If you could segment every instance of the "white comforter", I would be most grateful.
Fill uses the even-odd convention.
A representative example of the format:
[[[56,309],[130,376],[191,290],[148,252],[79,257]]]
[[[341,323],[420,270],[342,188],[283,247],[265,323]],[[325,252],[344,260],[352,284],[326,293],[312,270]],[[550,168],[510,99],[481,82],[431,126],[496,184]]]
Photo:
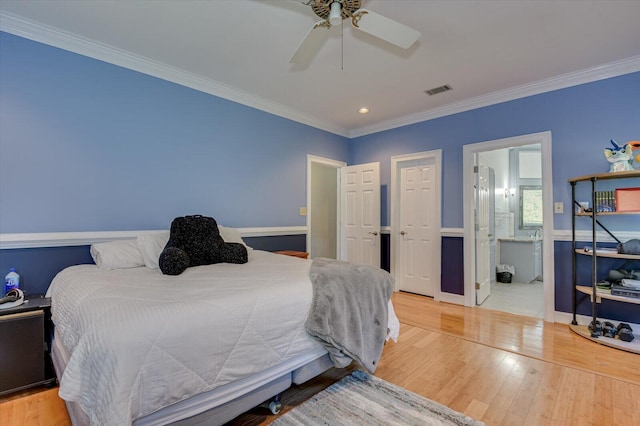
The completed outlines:
[[[63,399],[78,402],[95,425],[124,425],[168,405],[260,371],[307,351],[318,351],[321,345],[305,332],[304,325],[311,301],[312,291],[309,275],[310,261],[254,250],[247,265],[220,264],[190,268],[177,277],[163,275],[158,271],[143,267],[130,269],[102,270],[93,265],[73,266],[59,273],[51,284],[52,314],[57,334],[71,355],[60,384],[59,394]]]

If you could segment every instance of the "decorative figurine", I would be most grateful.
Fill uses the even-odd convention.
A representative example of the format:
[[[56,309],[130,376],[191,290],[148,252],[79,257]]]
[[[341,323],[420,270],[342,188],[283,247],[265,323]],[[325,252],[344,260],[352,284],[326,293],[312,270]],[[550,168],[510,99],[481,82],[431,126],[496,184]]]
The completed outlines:
[[[627,143],[627,146],[631,146],[632,154],[632,168],[638,170],[640,170],[640,141],[631,141]]]
[[[605,148],[604,151],[605,156],[610,164],[610,168],[609,172],[616,172],[633,170],[632,165],[632,147],[630,144],[626,144],[622,147],[618,146],[616,142],[613,139],[610,141],[614,148]]]

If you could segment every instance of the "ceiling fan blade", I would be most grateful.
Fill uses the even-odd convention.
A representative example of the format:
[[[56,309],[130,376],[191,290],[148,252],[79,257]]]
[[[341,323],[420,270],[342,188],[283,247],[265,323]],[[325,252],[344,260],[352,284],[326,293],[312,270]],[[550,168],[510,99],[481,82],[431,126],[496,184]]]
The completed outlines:
[[[326,21],[323,20],[316,23],[307,34],[291,58],[289,62],[293,64],[304,65],[309,64],[313,58],[329,37],[329,28],[325,27]]]
[[[404,49],[407,49],[417,41],[421,34],[420,32],[374,12],[365,9],[361,9],[356,13],[361,16],[357,22],[357,28],[367,33]]]

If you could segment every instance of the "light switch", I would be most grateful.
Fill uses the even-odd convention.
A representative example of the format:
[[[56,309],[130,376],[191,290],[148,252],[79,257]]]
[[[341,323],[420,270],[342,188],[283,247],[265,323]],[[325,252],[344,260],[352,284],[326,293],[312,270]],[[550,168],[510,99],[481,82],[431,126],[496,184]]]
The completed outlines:
[[[307,208],[305,207],[300,207],[299,210],[299,215],[302,216],[306,216],[307,214]]]
[[[564,211],[564,209],[563,202],[555,202],[554,205],[554,213],[558,214],[562,214]]]

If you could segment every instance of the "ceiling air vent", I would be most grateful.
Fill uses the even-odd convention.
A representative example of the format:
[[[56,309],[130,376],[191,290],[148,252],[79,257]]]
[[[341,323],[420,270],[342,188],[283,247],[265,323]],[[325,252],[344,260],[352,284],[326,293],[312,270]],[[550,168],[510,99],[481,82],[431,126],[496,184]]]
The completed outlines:
[[[440,86],[429,90],[425,90],[425,94],[426,93],[431,96],[434,95],[448,91],[452,90],[452,88],[450,85],[446,84],[447,85]]]

